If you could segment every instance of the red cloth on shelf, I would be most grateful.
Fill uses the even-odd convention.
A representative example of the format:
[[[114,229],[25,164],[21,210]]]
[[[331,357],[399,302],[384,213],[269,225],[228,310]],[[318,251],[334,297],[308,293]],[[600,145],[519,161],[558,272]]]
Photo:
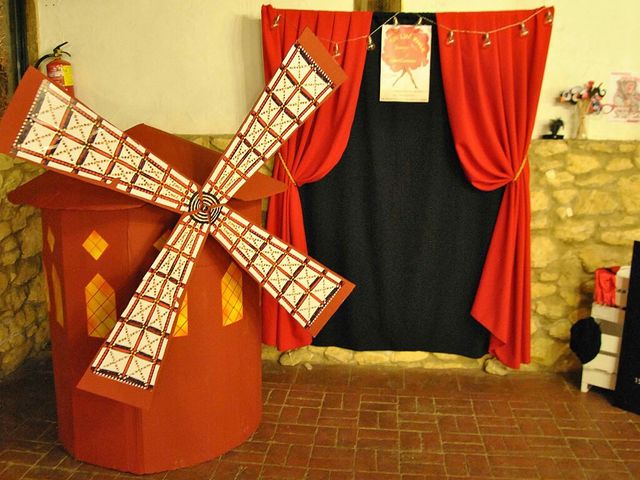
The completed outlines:
[[[595,276],[594,301],[599,304],[616,307],[616,275],[620,268],[620,266],[613,266],[615,267],[601,268],[596,269]]]
[[[307,183],[318,181],[331,171],[341,158],[348,140],[357,102],[366,53],[367,41],[371,20],[371,12],[328,12],[274,9],[270,6],[262,6],[262,29],[265,78],[271,78],[291,45],[308,26],[333,54],[337,42],[340,55],[335,58],[347,74],[348,78],[330,99],[283,145],[280,152],[295,182],[291,182],[289,175],[277,159],[274,164],[274,178],[281,180],[288,185],[286,192],[270,198],[267,219],[267,229],[302,252],[307,251],[302,208],[297,188]],[[262,298],[263,322],[263,342],[283,350],[300,347],[311,343],[311,336],[281,308],[271,296],[264,293]],[[272,26],[279,15],[278,26]]]
[[[534,124],[552,25],[545,22],[545,8],[525,23],[529,35],[521,36],[518,24],[534,14],[535,10],[525,11],[444,13],[437,14],[442,71],[446,100],[456,149],[467,178],[476,188],[487,191],[505,187],[503,198],[471,314],[491,332],[489,351],[505,364],[514,368],[530,361],[530,223],[529,168],[526,158]],[[481,35],[460,31],[490,32],[508,25],[515,25],[490,34],[491,45],[484,47]],[[456,30],[453,44],[447,45],[449,29]]]

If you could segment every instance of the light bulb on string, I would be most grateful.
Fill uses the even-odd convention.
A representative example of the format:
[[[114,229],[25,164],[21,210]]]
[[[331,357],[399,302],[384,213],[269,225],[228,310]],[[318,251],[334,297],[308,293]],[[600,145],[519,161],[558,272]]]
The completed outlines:
[[[367,49],[368,51],[372,51],[376,49],[376,45],[373,40],[371,36],[368,36],[367,45]]]
[[[455,43],[454,31],[453,30],[449,30],[446,40],[446,45],[451,45]]]
[[[487,32],[486,31],[483,35],[482,46],[485,47],[489,47],[491,44],[490,34]]]
[[[520,36],[523,37],[528,35],[529,33],[528,28],[527,30],[526,26],[524,22],[520,24]]]
[[[550,24],[553,22],[553,15],[551,12],[551,10],[547,10],[546,14],[545,15],[545,23]]]

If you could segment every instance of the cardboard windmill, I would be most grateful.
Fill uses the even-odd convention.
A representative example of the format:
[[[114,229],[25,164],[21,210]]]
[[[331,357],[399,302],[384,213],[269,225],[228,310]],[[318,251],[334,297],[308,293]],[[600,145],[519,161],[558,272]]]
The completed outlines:
[[[130,135],[121,131],[74,98],[67,95],[33,69],[25,75],[0,125],[0,150],[40,165],[50,170],[109,189],[180,215],[179,220],[86,371],[78,385],[80,389],[137,411],[153,407],[152,397],[163,381],[163,363],[174,326],[191,277],[209,235],[213,236],[245,273],[279,302],[299,324],[315,335],[352,290],[352,284],[316,261],[276,238],[230,207],[233,196],[252,182],[259,168],[291,134],[344,80],[344,73],[320,43],[308,30],[290,49],[277,73],[269,82],[218,162],[201,186],[152,152],[161,150],[148,147],[132,137],[138,134],[162,146],[164,133],[142,128]],[[158,466],[125,467],[131,471],[148,472],[166,468]],[[194,460],[175,459],[174,468],[206,459],[201,457]],[[182,373],[195,385],[198,381],[198,371]],[[164,144],[178,145],[165,138]]]

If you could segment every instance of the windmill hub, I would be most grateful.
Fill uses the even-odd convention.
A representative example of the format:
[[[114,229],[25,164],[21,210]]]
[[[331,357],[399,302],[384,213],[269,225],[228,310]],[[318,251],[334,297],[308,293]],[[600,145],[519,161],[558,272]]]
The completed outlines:
[[[192,197],[190,201],[189,208],[192,213],[192,217],[196,222],[203,223],[212,223],[216,220],[220,213],[221,209],[220,203],[216,197],[216,196],[210,193],[200,192],[196,192]]]

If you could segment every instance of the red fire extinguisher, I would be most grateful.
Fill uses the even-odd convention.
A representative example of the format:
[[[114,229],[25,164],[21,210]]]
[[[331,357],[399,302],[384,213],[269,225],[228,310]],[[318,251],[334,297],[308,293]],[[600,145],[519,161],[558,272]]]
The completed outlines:
[[[49,79],[49,80],[57,85],[69,94],[74,95],[73,78],[72,67],[70,62],[62,58],[63,54],[71,56],[68,52],[62,50],[61,48],[69,42],[65,42],[53,48],[53,52],[43,56],[36,62],[35,67],[39,68],[42,62],[50,58],[54,58],[46,64],[46,75]]]

